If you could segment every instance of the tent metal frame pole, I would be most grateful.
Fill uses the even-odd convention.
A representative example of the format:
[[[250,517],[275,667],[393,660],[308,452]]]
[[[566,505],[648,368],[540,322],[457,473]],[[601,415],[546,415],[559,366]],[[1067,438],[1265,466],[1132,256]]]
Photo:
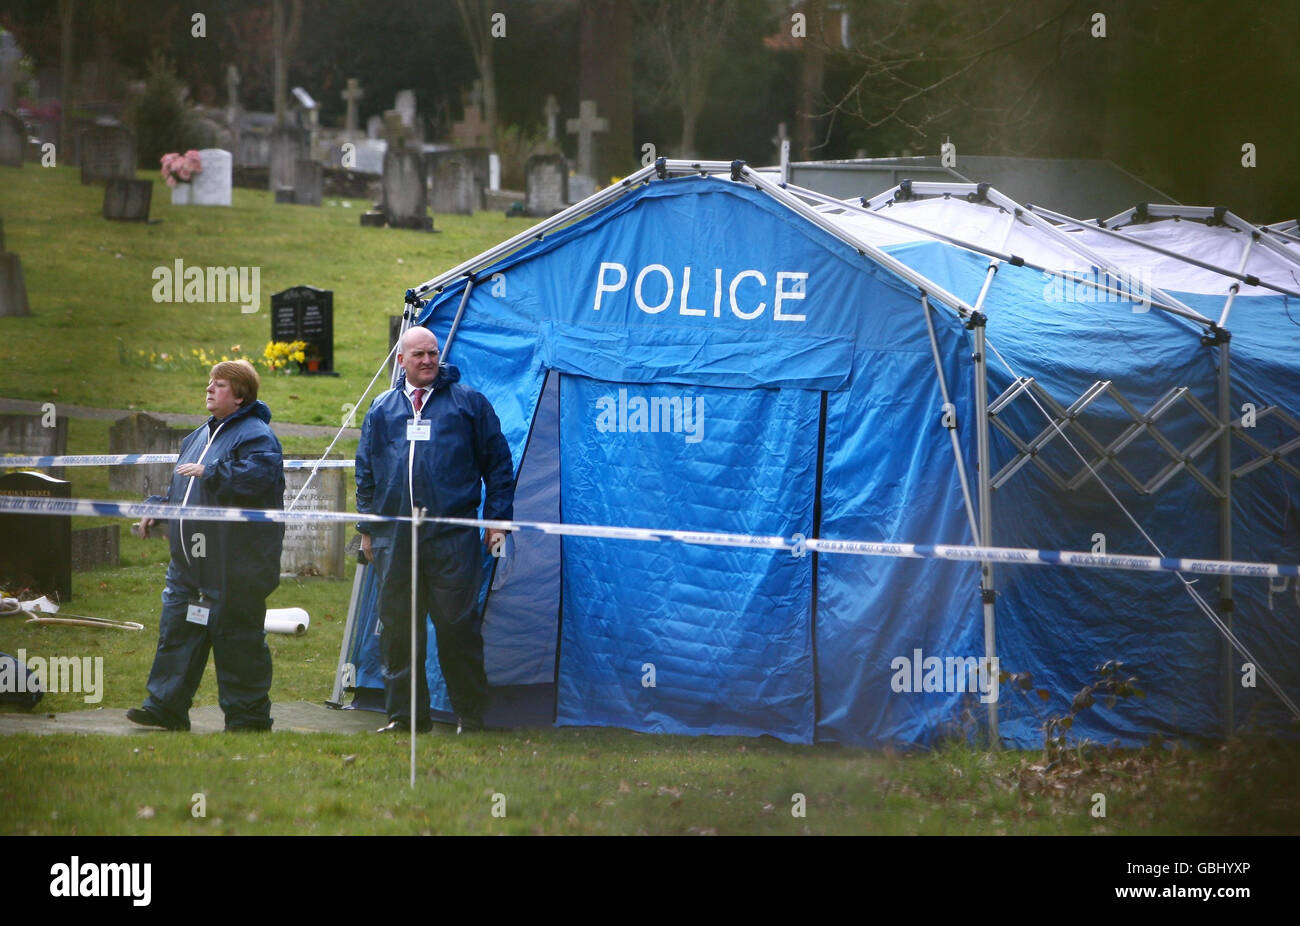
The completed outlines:
[[[417,617],[418,604],[419,548],[419,529],[424,513],[424,508],[416,508],[412,505],[411,550],[410,646],[409,705],[410,788],[415,788],[416,770],[416,739],[418,727],[417,696],[419,689],[416,668],[424,659],[424,654],[417,651],[418,632]],[[418,619],[422,621],[424,616],[420,614]]]
[[[985,333],[986,316],[977,312],[968,322],[974,333],[974,350],[975,398],[977,425],[978,485],[980,516],[980,543],[985,546],[993,546],[992,513],[987,376],[987,353]],[[992,564],[985,560],[981,565],[981,594],[986,666],[997,665],[992,661],[997,658],[995,608],[996,591]],[[987,705],[990,743],[993,748],[1000,748],[997,702],[993,700]]]
[[[972,538],[980,537],[979,526],[974,511],[968,477],[966,472],[957,431],[955,406],[951,403],[941,363],[936,334],[931,316],[931,311],[927,296],[923,292],[920,302],[925,319],[931,345],[936,374],[945,408],[952,408],[954,423],[951,427],[945,425],[951,440],[951,444]]]
[[[1231,309],[1240,289],[1240,282],[1234,282],[1229,288],[1229,293],[1222,312],[1216,326],[1221,329],[1225,326]],[[1239,274],[1246,266],[1253,246],[1260,240],[1260,235],[1256,233],[1251,238],[1243,250],[1238,270]]]
[[[458,278],[488,266],[533,240],[537,239],[585,214],[601,207],[608,201],[619,197],[656,174],[656,166],[650,165],[637,171],[615,184],[604,189],[520,233],[414,288],[416,295],[421,298],[431,292],[439,291]]]
[[[802,188],[794,187],[795,194],[824,201],[826,205],[835,206],[850,212],[875,218],[1010,264],[1024,267],[1063,278],[1072,282],[1122,297],[1130,301],[1133,294],[1116,286],[1077,276],[1075,271],[1055,269],[1026,260],[1017,255],[970,242],[939,232],[921,227],[851,202],[842,201]],[[1155,299],[1147,299],[1151,306],[1201,325],[1210,325],[1212,320],[1196,312],[1178,308]],[[1014,213],[1010,213],[1015,221],[1021,221]]]
[[[1240,267],[1235,271],[1200,260],[1123,233],[1091,223],[1084,222],[1042,207],[1030,205],[1025,207],[1033,212],[1056,221],[1124,241],[1202,269],[1291,296],[1300,298],[1300,293],[1251,277],[1243,272],[1252,245],[1263,236],[1258,230],[1251,229],[1251,239],[1244,251]]]
[[[1220,558],[1231,559],[1233,552],[1233,527],[1231,437],[1232,433],[1231,420],[1232,415],[1230,361],[1230,337],[1222,336],[1219,344],[1218,399],[1218,414],[1222,430],[1218,440],[1218,478],[1222,496],[1218,502],[1219,514]],[[1235,679],[1233,669],[1233,648],[1229,637],[1221,640],[1225,672],[1224,680],[1225,736],[1232,736],[1234,729],[1234,709]],[[1230,635],[1234,633],[1233,627],[1234,609],[1232,576],[1220,577],[1220,610]]]
[[[475,284],[475,276],[469,275],[467,280],[461,300],[451,326],[445,343],[442,350],[442,359],[445,361],[451,350],[455,335],[463,318],[467,303]]]
[[[956,313],[962,319],[968,318],[974,310],[959,298],[912,269],[897,259],[873,245],[866,243],[830,222],[820,213],[801,201],[795,194],[763,177],[750,167],[742,166],[739,173],[758,188],[817,226],[855,249],[863,256],[868,256],[922,292],[929,294]]]
[[[1263,233],[1262,241],[1267,248],[1292,263],[1300,264],[1300,253],[1269,237],[1268,232],[1286,237],[1292,237],[1269,226],[1258,226],[1245,220],[1228,210],[1219,211],[1216,207],[1200,207],[1169,204],[1145,204],[1145,214],[1152,218],[1183,218],[1195,220],[1216,219],[1228,226],[1242,232]],[[1104,220],[1107,226],[1126,225],[1139,211],[1135,208],[1131,208]]]
[[[1069,236],[1043,218],[996,190],[990,189],[985,193],[990,202],[1013,211],[1028,224],[1046,234],[1056,242],[1089,260],[1093,265],[1110,274],[1117,280],[1124,280],[1124,274],[1115,266],[1100,255],[1078,242],[1070,240]],[[1171,295],[1164,289],[1152,286],[1151,292],[1169,305],[1175,306],[1208,324],[1210,320]]]

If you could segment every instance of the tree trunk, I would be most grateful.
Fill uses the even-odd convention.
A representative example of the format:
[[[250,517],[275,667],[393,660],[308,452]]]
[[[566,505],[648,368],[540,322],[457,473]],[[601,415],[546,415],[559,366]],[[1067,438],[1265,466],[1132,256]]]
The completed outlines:
[[[811,160],[813,156],[813,146],[820,140],[816,138],[818,122],[816,111],[821,101],[824,67],[825,41],[824,0],[809,0],[805,3],[807,36],[802,40],[803,49],[795,143],[799,160]]]
[[[60,36],[60,80],[61,84],[60,147],[64,157],[69,156],[75,146],[72,135],[73,79],[73,26],[74,0],[59,0]]]
[[[277,128],[284,127],[287,107],[287,66],[285,44],[285,21],[284,0],[273,0],[274,85],[273,92],[275,123]]]

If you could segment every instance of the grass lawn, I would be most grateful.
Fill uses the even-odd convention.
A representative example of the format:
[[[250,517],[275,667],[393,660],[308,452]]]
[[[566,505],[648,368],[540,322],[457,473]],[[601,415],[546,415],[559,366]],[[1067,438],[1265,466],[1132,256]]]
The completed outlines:
[[[80,185],[78,169],[28,167],[4,172],[0,188],[6,249],[21,255],[32,317],[3,320],[4,364],[0,366],[0,396],[114,408],[201,413],[205,368],[189,357],[199,347],[219,357],[238,344],[243,354],[258,358],[270,337],[269,295],[302,283],[334,291],[335,377],[266,376],[261,394],[279,420],[309,424],[339,424],[344,403],[354,403],[388,351],[387,317],[401,312],[404,292],[535,222],[491,213],[435,216],[436,234],[359,227],[359,215],[372,205],[364,200],[327,200],[321,208],[275,205],[267,192],[235,188],[232,207],[172,207],[169,190],[157,172],[141,171],[137,176],[154,180],[151,214],[157,224],[110,222],[101,217],[103,185]],[[172,268],[178,258],[187,266],[260,267],[260,300],[257,312],[244,315],[236,302],[208,303],[154,302],[154,268]],[[168,365],[150,354],[183,358]]]
[[[407,789],[407,740],[361,734],[0,736],[0,834],[564,833],[777,834],[884,833],[1246,834],[1300,832],[1300,803],[1293,783],[1300,747],[1270,740],[1235,740],[1224,746],[1131,751],[1077,750],[1050,764],[1038,753],[991,753],[956,745],[911,754],[783,744],[770,739],[668,737],[614,730],[550,728],[420,737],[418,786]],[[335,378],[266,376],[262,393],[280,421],[338,425],[344,403],[354,402],[386,351],[387,316],[400,311],[402,292],[530,224],[496,215],[436,216],[440,235],[359,228],[362,200],[310,208],[274,206],[268,193],[235,189],[233,208],[175,208],[156,173],[152,225],[110,223],[100,218],[101,186],[81,186],[75,169],[29,167],[4,172],[0,198],[7,248],[22,255],[33,316],[0,321],[5,363],[0,366],[0,396],[152,411],[199,412],[206,369],[190,359],[192,350],[259,355],[269,336],[269,295],[290,285],[309,284],[335,291]],[[0,651],[104,657],[103,709],[139,705],[154,651],[167,546],[132,538],[123,526],[120,566],[75,575],[72,613],[139,621],[147,628],[139,633],[28,625],[0,617]],[[323,701],[330,692],[351,586],[350,579],[285,579],[268,606],[302,606],[313,619],[303,637],[272,636],[274,701]],[[260,311],[243,315],[236,304],[154,303],[152,271],[180,258],[189,266],[260,266]],[[73,419],[69,453],[106,453],[108,422]],[[111,498],[105,469],[69,469],[74,497]],[[80,694],[53,694],[38,706],[45,713],[88,709]],[[286,453],[322,452],[325,439],[287,438]],[[216,704],[215,677],[209,668],[195,706]],[[205,816],[192,814],[196,793],[206,800]],[[355,441],[336,448],[350,456]]]

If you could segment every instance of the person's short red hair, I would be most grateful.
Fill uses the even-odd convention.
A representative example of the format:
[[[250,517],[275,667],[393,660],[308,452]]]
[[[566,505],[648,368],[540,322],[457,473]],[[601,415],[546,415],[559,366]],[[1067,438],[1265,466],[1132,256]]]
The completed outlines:
[[[249,404],[257,399],[260,383],[260,378],[256,370],[248,360],[240,359],[233,361],[222,361],[213,366],[210,375],[212,380],[221,379],[227,381],[231,387],[232,394],[240,400],[241,407]]]

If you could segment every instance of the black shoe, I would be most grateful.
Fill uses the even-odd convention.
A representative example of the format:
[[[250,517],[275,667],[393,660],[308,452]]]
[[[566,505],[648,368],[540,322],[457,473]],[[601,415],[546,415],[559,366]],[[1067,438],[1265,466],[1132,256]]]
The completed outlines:
[[[458,735],[466,733],[480,732],[484,730],[484,724],[481,717],[458,717],[457,730]]]
[[[191,728],[188,723],[182,725],[169,723],[158,714],[149,708],[141,707],[128,709],[126,716],[129,721],[138,725],[152,727],[158,727],[169,730],[182,731],[187,731]]]

